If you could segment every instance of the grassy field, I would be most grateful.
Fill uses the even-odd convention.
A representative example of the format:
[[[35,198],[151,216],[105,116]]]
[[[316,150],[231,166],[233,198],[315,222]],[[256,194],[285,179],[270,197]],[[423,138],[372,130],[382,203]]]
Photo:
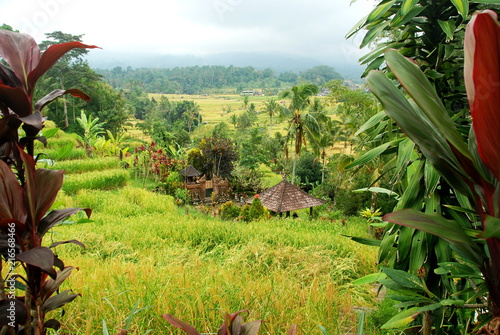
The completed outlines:
[[[103,319],[112,333],[126,327],[134,334],[144,334],[151,329],[154,334],[181,334],[160,316],[166,312],[192,324],[201,332],[210,333],[216,332],[222,320],[222,312],[249,309],[250,315],[247,320],[264,319],[261,334],[284,334],[290,324],[297,323],[303,334],[320,333],[317,325],[323,325],[330,334],[344,334],[356,331],[357,316],[353,306],[372,307],[374,294],[369,288],[353,286],[351,281],[374,271],[376,249],[352,242],[341,234],[366,236],[367,223],[360,219],[351,219],[345,226],[339,221],[296,219],[276,219],[249,223],[221,221],[191,208],[176,207],[171,197],[152,193],[140,188],[128,186],[113,191],[83,190],[74,196],[61,194],[57,203],[63,207],[88,207],[93,209],[93,223],[62,225],[53,230],[52,241],[77,239],[86,244],[86,249],[71,245],[57,247],[56,251],[66,264],[79,267],[64,285],[82,295],[67,307],[63,317],[64,333],[75,334],[102,334]]]

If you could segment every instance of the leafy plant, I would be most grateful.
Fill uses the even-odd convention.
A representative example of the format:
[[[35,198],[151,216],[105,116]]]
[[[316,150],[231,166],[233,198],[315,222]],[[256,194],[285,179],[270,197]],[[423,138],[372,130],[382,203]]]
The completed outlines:
[[[498,50],[500,30],[494,11],[485,11],[475,15],[467,27],[465,42],[465,80],[472,118],[472,125],[467,142],[460,130],[453,122],[435,89],[422,72],[414,63],[393,50],[385,51],[386,62],[413,101],[408,101],[404,96],[384,74],[376,71],[370,72],[367,79],[369,87],[382,104],[387,113],[419,147],[423,154],[441,176],[455,191],[462,205],[455,210],[468,213],[471,222],[447,220],[441,216],[441,209],[437,209],[436,214],[423,213],[413,209],[404,209],[384,216],[384,220],[436,235],[448,243],[460,258],[475,265],[484,277],[484,284],[488,290],[487,306],[491,320],[479,332],[487,334],[500,331],[500,229],[498,196],[500,175],[500,144],[499,140],[500,124],[498,116],[498,98],[500,90],[497,84],[500,80],[500,57]],[[464,273],[461,278],[467,279],[469,275]],[[478,294],[473,299],[480,299],[482,295]]]
[[[220,206],[219,211],[221,219],[226,220],[233,220],[239,217],[241,213],[241,208],[233,203],[232,201],[228,201],[226,202]]]
[[[49,247],[42,245],[44,235],[53,227],[60,223],[65,218],[78,212],[82,208],[72,208],[47,212],[53,203],[63,183],[63,171],[35,169],[35,162],[32,157],[21,150],[18,151],[23,162],[23,183],[18,182],[15,174],[6,163],[0,161],[0,186],[1,191],[0,214],[0,240],[3,246],[2,255],[8,267],[8,273],[2,280],[3,285],[1,305],[3,306],[0,313],[1,325],[12,327],[27,334],[45,334],[45,328],[53,328],[57,330],[60,326],[59,322],[53,319],[45,321],[46,313],[63,306],[77,297],[78,295],[67,290],[59,293],[59,288],[75,267],[65,265],[51,249],[61,244],[72,243],[84,246],[79,241],[73,240],[54,243]],[[22,288],[25,292],[24,298],[16,296],[16,288]],[[18,273],[15,267],[16,262],[19,262],[23,271]],[[88,216],[92,211],[86,209]],[[8,307],[14,308],[8,312]],[[11,320],[5,324],[6,319]]]
[[[33,97],[37,81],[46,72],[67,52],[76,48],[96,48],[96,46],[87,45],[79,42],[71,42],[52,45],[42,54],[34,39],[27,35],[4,30],[0,30],[0,56],[6,62],[0,64],[0,91],[2,95],[0,107],[2,118],[0,122],[0,157],[5,160],[13,154],[15,158],[13,162],[22,164],[18,154],[17,143],[19,142],[26,147],[28,154],[34,156],[33,143],[36,138],[44,142],[44,138],[37,136],[43,125],[41,110],[48,104],[64,94],[69,94],[87,101],[91,98],[78,89],[55,90],[46,95],[34,104]],[[22,126],[26,136],[18,142],[18,129]],[[17,170],[22,171],[20,164]]]
[[[269,218],[270,214],[269,215],[269,210],[265,207],[263,206],[258,194],[254,196],[254,197],[251,204],[248,204],[244,206],[241,210],[241,215],[243,220],[247,222],[264,218]]]
[[[96,141],[100,135],[105,133],[103,127],[105,122],[98,123],[99,119],[98,117],[92,117],[92,115],[86,115],[85,111],[82,110],[79,118],[77,118],[77,121],[83,131],[83,135],[79,137],[79,141],[81,142],[90,158],[93,154],[93,147]]]
[[[8,268],[2,273],[0,292],[0,325],[3,332],[30,334],[45,334],[47,328],[59,329],[60,323],[56,319],[44,320],[47,313],[60,307],[75,299],[78,295],[67,290],[59,292],[60,286],[71,273],[74,268],[63,263],[51,249],[57,246],[68,243],[82,244],[76,240],[72,240],[54,243],[48,247],[43,246],[43,238],[46,233],[68,216],[80,212],[80,207],[49,211],[63,183],[63,172],[59,171],[35,168],[34,151],[34,139],[45,141],[44,137],[36,137],[43,127],[41,111],[48,103],[67,93],[88,101],[88,96],[76,89],[62,90],[54,90],[40,100],[33,106],[33,95],[37,81],[46,72],[66,53],[75,48],[96,48],[77,42],[70,42],[51,46],[42,55],[37,44],[30,36],[8,31],[0,30],[0,56],[4,62],[0,63],[0,109],[2,117],[0,124],[0,240],[2,259],[0,266]],[[26,136],[19,140],[17,131],[21,126]],[[24,291],[24,296],[17,296],[18,291]],[[91,211],[86,209],[86,213],[90,216]]]

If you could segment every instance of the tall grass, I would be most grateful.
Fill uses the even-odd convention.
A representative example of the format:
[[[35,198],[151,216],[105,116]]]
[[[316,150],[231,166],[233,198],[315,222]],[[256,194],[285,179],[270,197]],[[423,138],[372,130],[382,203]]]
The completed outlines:
[[[86,249],[71,245],[57,247],[57,251],[67,263],[79,267],[80,271],[73,273],[66,286],[83,295],[66,308],[64,319],[64,333],[87,334],[102,334],[102,319],[115,332],[124,326],[132,311],[149,306],[135,315],[128,330],[135,334],[143,334],[151,328],[155,334],[180,332],[167,325],[160,314],[169,313],[191,323],[201,332],[215,332],[222,321],[222,311],[251,310],[249,319],[264,319],[260,333],[284,334],[290,324],[297,323],[304,333],[318,333],[318,324],[324,325],[331,335],[355,331],[356,317],[353,306],[372,306],[372,293],[366,287],[353,287],[352,280],[374,271],[376,249],[357,244],[339,234],[366,236],[367,224],[362,220],[350,220],[345,226],[338,222],[296,219],[274,219],[267,221],[246,223],[221,221],[188,208],[176,208],[171,197],[128,186],[115,191],[83,190],[72,197],[63,195],[58,199],[63,207],[90,207],[94,211],[92,223],[58,226],[53,233],[54,241],[76,238],[86,244]]]
[[[94,171],[86,173],[74,174],[65,175],[64,183],[62,188],[66,193],[73,194],[80,190],[109,190],[119,188],[125,186],[130,178],[130,173],[126,170],[118,168],[114,169],[109,169],[101,171]]]
[[[83,159],[77,160],[61,161],[57,161],[52,165],[50,167],[51,169],[64,170],[66,175],[68,174],[81,173],[95,171],[102,171],[110,169],[115,169],[120,167],[123,163],[116,157],[102,157],[104,158]]]

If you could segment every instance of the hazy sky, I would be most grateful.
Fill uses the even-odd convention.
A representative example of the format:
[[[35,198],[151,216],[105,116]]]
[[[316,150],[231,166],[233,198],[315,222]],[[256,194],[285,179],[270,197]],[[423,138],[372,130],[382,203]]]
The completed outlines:
[[[358,0],[351,5],[351,0],[145,0],[87,0],[83,1],[67,0],[0,0],[1,23],[9,24],[15,29],[28,33],[38,42],[44,39],[44,33],[58,30],[76,35],[85,34],[83,42],[98,45],[104,49],[90,52],[145,52],[163,54],[186,54],[203,55],[222,52],[237,52],[244,51],[289,53],[300,56],[311,56],[316,58],[341,57],[345,60],[355,60],[364,52],[359,52],[360,37],[345,41],[344,35],[373,8],[375,2],[371,0]]]

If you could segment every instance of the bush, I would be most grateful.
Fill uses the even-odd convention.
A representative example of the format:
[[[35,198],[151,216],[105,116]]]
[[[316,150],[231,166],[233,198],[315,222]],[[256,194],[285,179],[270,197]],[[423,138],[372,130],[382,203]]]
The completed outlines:
[[[270,216],[268,209],[263,206],[257,194],[252,201],[251,205],[246,205],[242,207],[241,213],[242,219],[247,222],[253,221],[256,220],[263,218],[269,218]]]
[[[233,203],[232,201],[228,201],[226,202],[220,206],[219,211],[221,219],[226,220],[233,220],[239,217],[241,213],[241,208]]]
[[[180,188],[176,188],[174,194],[175,200],[177,205],[184,205],[188,204],[191,200],[191,195],[189,190],[188,189]]]

